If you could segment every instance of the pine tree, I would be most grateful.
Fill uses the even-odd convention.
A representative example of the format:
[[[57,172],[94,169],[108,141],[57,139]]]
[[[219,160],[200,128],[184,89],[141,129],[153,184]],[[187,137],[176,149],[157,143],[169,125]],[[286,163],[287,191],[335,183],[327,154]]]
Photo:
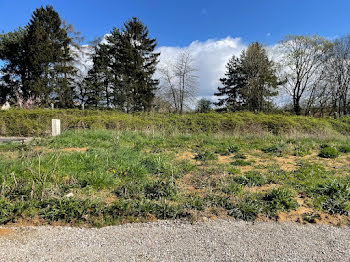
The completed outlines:
[[[29,94],[41,99],[42,104],[49,104],[55,96],[59,99],[59,104],[64,107],[69,107],[73,104],[72,100],[73,96],[71,83],[74,70],[72,63],[73,60],[71,56],[69,47],[71,42],[64,27],[58,13],[54,10],[52,6],[41,7],[35,10],[27,27],[28,32],[25,39],[27,54],[27,62],[29,70],[28,80],[28,84],[23,91],[25,94]]]
[[[106,43],[102,43],[97,45],[93,59],[94,64],[89,73],[87,80],[90,95],[88,101],[93,104],[100,95],[102,103],[110,107],[112,106],[118,110],[127,112],[144,111],[150,110],[155,93],[158,84],[158,80],[152,79],[155,72],[159,54],[154,52],[156,45],[156,40],[148,37],[149,31],[137,17],[124,23],[123,29],[114,28],[106,38]]]
[[[87,78],[86,77],[85,82],[87,93],[87,99],[86,104],[91,105],[96,107],[103,106],[111,107],[112,92],[110,86],[112,79],[111,69],[109,65],[108,49],[108,45],[104,44],[100,44],[95,47],[95,53],[93,56],[93,67],[89,70]]]
[[[242,96],[242,90],[246,85],[247,81],[246,76],[242,70],[239,58],[233,56],[229,61],[226,67],[227,70],[225,74],[226,78],[221,78],[220,80],[224,87],[218,87],[218,92],[213,95],[218,96],[224,98],[219,98],[218,102],[215,103],[215,105],[220,106],[224,106],[228,109],[233,111],[241,109],[244,104],[245,104],[245,100]]]
[[[6,61],[6,66],[1,70],[2,74],[0,96],[4,98],[19,96],[24,99],[39,99],[43,105],[47,105],[54,99],[59,99],[58,105],[62,107],[73,107],[74,89],[74,76],[76,72],[73,63],[73,59],[71,53],[71,47],[72,39],[68,36],[67,29],[62,23],[58,13],[50,6],[37,8],[34,12],[31,19],[27,26],[6,34],[0,35],[0,59]]]
[[[276,91],[279,84],[276,74],[273,62],[269,60],[265,50],[261,44],[256,42],[249,45],[246,51],[243,51],[240,58],[232,57],[227,66],[226,78],[219,79],[224,86],[218,88],[219,92],[215,93],[216,96],[225,97],[218,100],[216,105],[221,106],[225,106],[230,110],[268,111],[272,106],[271,97],[275,96],[279,93]]]
[[[122,32],[123,55],[121,60],[123,67],[123,75],[127,80],[126,84],[128,84],[131,89],[132,103],[131,111],[146,111],[150,110],[151,106],[159,81],[152,78],[155,72],[158,59],[159,53],[154,53],[154,50],[157,44],[155,39],[150,39],[148,36],[149,32],[147,28],[138,18],[135,17],[125,23]]]

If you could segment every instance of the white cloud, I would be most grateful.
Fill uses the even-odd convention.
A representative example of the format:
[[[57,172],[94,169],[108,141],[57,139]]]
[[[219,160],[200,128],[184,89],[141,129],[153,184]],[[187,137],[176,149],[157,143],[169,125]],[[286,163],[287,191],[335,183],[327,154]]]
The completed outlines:
[[[161,53],[159,66],[161,66],[168,61],[174,61],[177,55],[182,51],[187,51],[191,53],[195,63],[194,65],[198,68],[198,73],[199,81],[198,86],[199,88],[198,93],[198,97],[210,98],[214,99],[213,95],[220,83],[219,79],[223,77],[226,70],[225,67],[228,61],[233,56],[231,55],[239,56],[242,50],[247,47],[242,43],[241,38],[234,38],[228,37],[226,38],[217,40],[213,39],[210,39],[204,42],[196,41],[192,42],[189,46],[183,47],[171,47],[165,46],[159,47],[156,51]]]

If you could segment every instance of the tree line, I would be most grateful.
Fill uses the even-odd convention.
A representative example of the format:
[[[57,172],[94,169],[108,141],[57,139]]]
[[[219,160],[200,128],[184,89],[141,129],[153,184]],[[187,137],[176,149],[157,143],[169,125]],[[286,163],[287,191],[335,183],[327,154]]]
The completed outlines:
[[[270,111],[274,106],[272,98],[277,96],[279,92],[284,91],[291,99],[290,110],[298,115],[302,114],[316,116],[332,115],[339,116],[348,115],[350,111],[350,36],[345,36],[332,41],[316,35],[310,36],[287,35],[277,46],[277,54],[280,56],[273,61],[269,59],[265,49],[260,43],[253,43],[248,46],[247,50],[243,51],[240,57],[233,56],[227,64],[225,77],[220,80],[223,86],[218,88],[218,92],[214,94],[219,97],[218,106],[225,106],[226,109],[237,110],[243,109],[253,111]]]
[[[75,31],[73,27],[62,20],[52,6],[47,6],[36,9],[27,25],[10,32],[0,34],[0,59],[3,63],[0,72],[0,104],[7,102],[23,108],[55,106],[61,108],[71,108],[81,104],[88,107],[113,109],[128,112],[148,111],[153,110],[181,113],[194,109],[191,105],[195,102],[198,89],[198,78],[194,60],[190,53],[185,51],[178,54],[175,60],[158,65],[160,53],[156,52],[157,41],[149,36],[149,29],[136,17],[125,22],[120,28],[114,27],[109,34],[95,42],[90,49],[83,45],[80,33]],[[348,115],[350,111],[350,35],[332,41],[319,36],[299,36],[289,35],[277,44],[277,58],[273,59],[269,58],[268,49],[260,43],[254,42],[238,56],[234,56],[227,62],[225,75],[220,79],[221,84],[215,94],[216,102],[204,99],[198,100],[197,111],[204,112],[212,110],[212,104],[219,111],[229,111],[246,110],[256,112],[268,112],[276,109],[275,98],[283,93],[289,96],[291,103],[284,108],[297,114],[316,115]],[[86,49],[91,50],[86,55],[91,57],[93,67],[86,69],[87,73],[82,73],[81,55]],[[158,78],[154,77],[156,70]]]

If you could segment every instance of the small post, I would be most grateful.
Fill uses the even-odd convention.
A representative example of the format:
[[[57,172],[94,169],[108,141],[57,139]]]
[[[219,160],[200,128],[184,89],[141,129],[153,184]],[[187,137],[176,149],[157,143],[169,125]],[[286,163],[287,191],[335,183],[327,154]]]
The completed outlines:
[[[55,104],[51,103],[51,109],[54,109],[54,105]]]
[[[52,119],[52,136],[57,136],[61,134],[61,124],[60,119]]]
[[[84,103],[82,103],[81,106],[82,111],[84,111],[85,107]]]

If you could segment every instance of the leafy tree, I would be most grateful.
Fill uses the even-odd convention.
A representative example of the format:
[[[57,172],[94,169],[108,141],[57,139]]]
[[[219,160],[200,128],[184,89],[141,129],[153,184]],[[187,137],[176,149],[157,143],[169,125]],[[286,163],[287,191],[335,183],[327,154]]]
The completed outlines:
[[[241,58],[241,63],[242,71],[244,72],[246,80],[247,80],[246,85],[242,90],[242,96],[245,97],[247,109],[251,111],[266,111],[271,108],[271,97],[278,95],[277,88],[280,83],[277,78],[275,70],[273,61],[268,58],[266,51],[260,43],[256,42],[249,45],[246,51],[243,51]]]
[[[0,71],[0,102],[3,103],[7,100],[14,99],[16,92],[20,92],[20,90],[23,86],[26,81],[27,77],[28,67],[25,62],[24,41],[27,32],[24,28],[20,27],[12,32],[0,34],[0,60],[4,61],[4,65]]]
[[[225,106],[230,110],[240,110],[244,109],[252,111],[267,111],[272,106],[271,97],[275,96],[279,93],[276,91],[279,84],[280,84],[276,75],[274,64],[267,56],[266,51],[260,43],[255,42],[249,45],[246,51],[243,51],[239,59],[234,56],[230,59],[226,67],[227,69],[225,76],[227,77],[220,79],[224,87],[219,87],[218,91],[215,95],[224,98],[220,98],[216,105],[221,106]]]
[[[212,102],[210,100],[202,98],[198,101],[196,111],[202,113],[206,113],[211,111]]]

